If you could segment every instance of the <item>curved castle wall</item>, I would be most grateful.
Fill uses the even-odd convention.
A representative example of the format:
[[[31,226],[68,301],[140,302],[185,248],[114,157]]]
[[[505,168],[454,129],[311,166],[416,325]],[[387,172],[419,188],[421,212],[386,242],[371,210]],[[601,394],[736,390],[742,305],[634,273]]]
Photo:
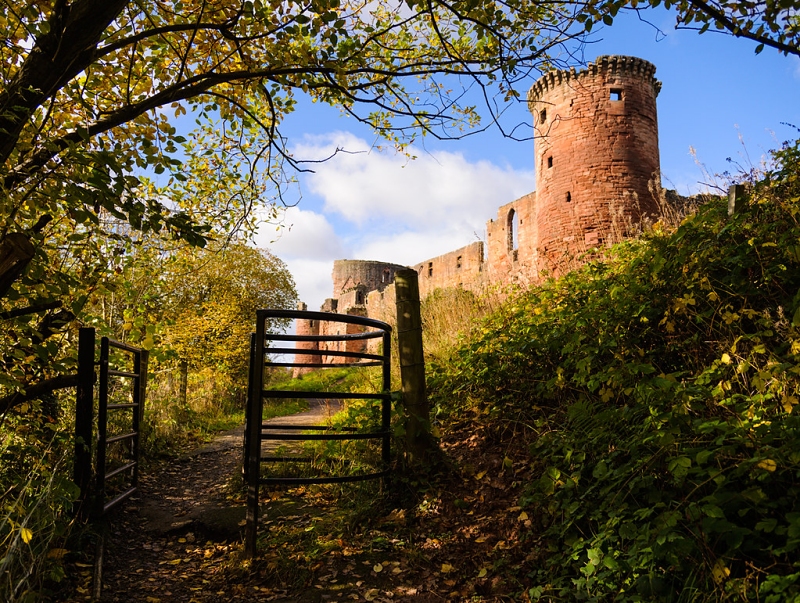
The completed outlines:
[[[384,262],[365,260],[335,260],[332,275],[334,297],[341,298],[341,294],[354,289],[359,286],[363,286],[367,291],[382,290],[394,281],[394,275],[397,270],[406,269],[405,266]]]
[[[659,181],[659,160],[656,100],[661,84],[654,78],[655,66],[642,59],[625,56],[602,56],[583,70],[553,71],[540,78],[529,91],[528,104],[534,118],[536,186],[536,212],[537,248],[540,267],[553,271],[583,251],[623,237],[631,225],[638,223],[644,214],[655,214],[658,206],[648,187],[652,180]]]

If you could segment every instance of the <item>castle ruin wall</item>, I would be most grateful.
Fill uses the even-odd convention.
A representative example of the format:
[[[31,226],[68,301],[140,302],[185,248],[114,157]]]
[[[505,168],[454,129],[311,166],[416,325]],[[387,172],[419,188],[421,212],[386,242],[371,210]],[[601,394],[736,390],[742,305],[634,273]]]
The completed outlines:
[[[414,269],[418,272],[419,287],[421,297],[425,297],[437,288],[460,287],[471,289],[479,288],[484,282],[484,242],[478,241],[461,248],[413,265]]]
[[[537,258],[538,236],[536,215],[536,192],[534,191],[512,202],[498,208],[497,218],[487,221],[486,232],[488,250],[487,271],[489,281],[498,284],[528,284],[538,277]]]
[[[660,182],[656,100],[661,84],[654,78],[655,68],[651,63],[635,57],[604,56],[589,64],[588,69],[551,72],[538,80],[528,94],[529,108],[534,117],[536,188],[537,194],[538,256],[544,269],[556,274],[562,271],[562,265],[588,249],[619,241],[646,214],[657,214],[657,203],[650,191],[652,181]]]

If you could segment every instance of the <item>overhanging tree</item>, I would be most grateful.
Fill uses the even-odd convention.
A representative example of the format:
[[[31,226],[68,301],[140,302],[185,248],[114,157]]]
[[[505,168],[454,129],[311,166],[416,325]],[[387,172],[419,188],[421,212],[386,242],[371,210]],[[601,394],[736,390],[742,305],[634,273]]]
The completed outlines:
[[[515,98],[514,82],[549,61],[551,49],[570,37],[578,6],[513,0],[461,0],[449,3],[424,0],[361,2],[357,0],[188,0],[173,3],[154,0],[43,0],[34,2],[5,0],[0,23],[4,43],[0,47],[0,271],[4,332],[0,412],[51,385],[62,385],[72,361],[58,354],[65,331],[109,272],[120,269],[120,258],[143,237],[177,238],[200,246],[210,237],[224,239],[253,228],[257,206],[269,207],[304,166],[290,154],[280,128],[298,92],[341,108],[400,146],[413,131],[451,138],[478,126],[478,112],[464,94],[473,85],[485,96],[491,123],[499,107],[487,93],[489,84],[506,100]],[[173,124],[175,116],[195,121],[193,135],[182,137]]]

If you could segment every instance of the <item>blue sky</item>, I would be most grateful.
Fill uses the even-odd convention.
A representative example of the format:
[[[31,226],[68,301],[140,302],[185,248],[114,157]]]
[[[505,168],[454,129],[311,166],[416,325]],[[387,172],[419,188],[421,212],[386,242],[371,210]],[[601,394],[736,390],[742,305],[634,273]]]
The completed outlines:
[[[301,101],[299,110],[288,118],[284,131],[296,156],[323,157],[339,146],[359,153],[338,155],[301,179],[301,203],[287,210],[283,230],[266,224],[255,241],[283,259],[294,276],[301,299],[314,310],[332,293],[331,272],[334,259],[369,259],[410,265],[484,238],[486,221],[496,216],[496,208],[534,190],[533,141],[516,142],[491,131],[457,141],[439,142],[429,140],[413,149],[415,160],[373,148],[381,142],[367,129],[333,108]],[[605,53],[638,56],[654,63],[663,87],[658,98],[659,136],[663,184],[683,194],[698,192],[713,182],[713,174],[761,164],[769,151],[784,141],[800,137],[800,132],[785,123],[800,126],[800,59],[782,56],[767,48],[759,56],[754,54],[755,43],[712,32],[676,31],[672,14],[662,10],[644,12],[651,25],[638,19],[635,14],[620,15],[614,25],[595,33],[582,52],[586,63]],[[508,116],[510,123],[531,122],[524,103]],[[519,90],[524,97],[533,79]]]

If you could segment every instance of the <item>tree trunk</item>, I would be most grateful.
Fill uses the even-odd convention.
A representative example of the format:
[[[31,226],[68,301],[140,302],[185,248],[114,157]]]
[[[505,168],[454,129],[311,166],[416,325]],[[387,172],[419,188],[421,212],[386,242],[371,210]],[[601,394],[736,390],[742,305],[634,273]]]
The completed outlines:
[[[179,387],[180,387],[179,394],[179,401],[182,413],[187,408],[188,398],[188,361],[181,359],[179,367],[179,380],[180,378]]]

